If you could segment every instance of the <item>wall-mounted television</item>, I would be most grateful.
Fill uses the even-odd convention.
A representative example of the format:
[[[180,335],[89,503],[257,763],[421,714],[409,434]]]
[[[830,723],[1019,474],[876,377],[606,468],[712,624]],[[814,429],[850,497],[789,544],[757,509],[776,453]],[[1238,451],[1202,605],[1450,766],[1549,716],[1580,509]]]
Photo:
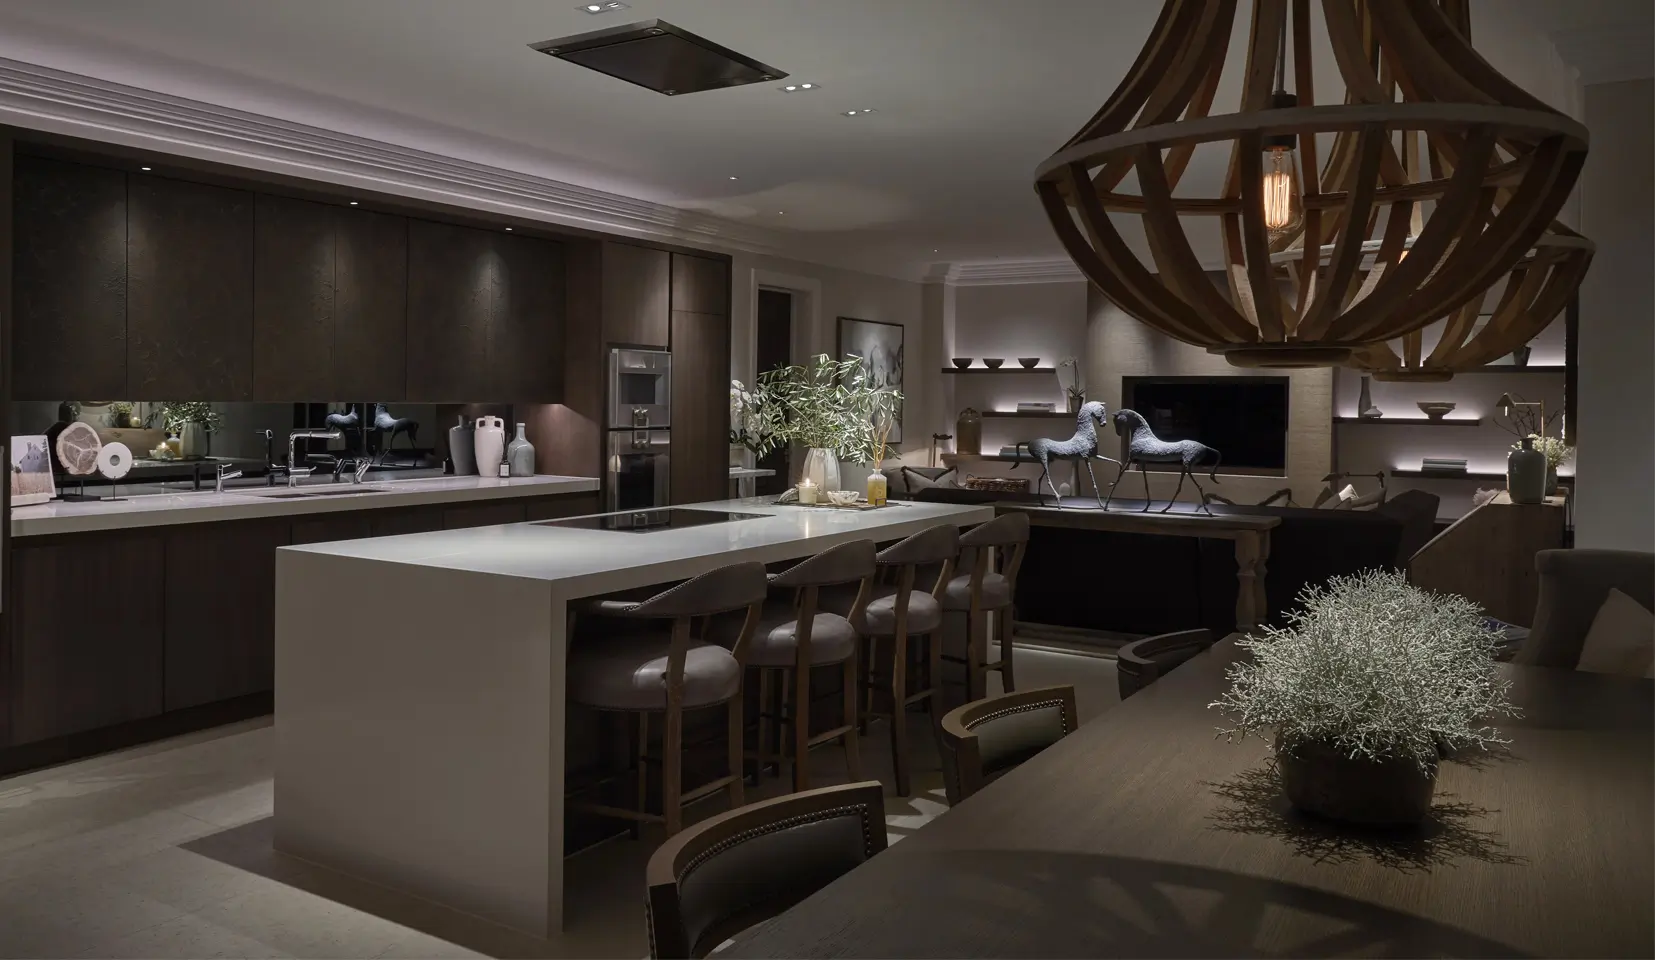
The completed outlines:
[[[1122,405],[1140,413],[1159,438],[1169,441],[1193,439],[1221,451],[1223,469],[1285,471],[1290,378],[1280,376],[1143,377],[1122,377]]]

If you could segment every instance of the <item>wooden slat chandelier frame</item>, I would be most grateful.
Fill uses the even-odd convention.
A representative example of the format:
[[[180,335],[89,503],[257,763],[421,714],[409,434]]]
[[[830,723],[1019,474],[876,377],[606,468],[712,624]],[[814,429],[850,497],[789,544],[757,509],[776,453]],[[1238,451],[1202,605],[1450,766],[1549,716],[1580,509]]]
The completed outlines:
[[[1574,293],[1591,259],[1591,243],[1554,221],[1582,168],[1589,140],[1585,128],[1525,92],[1488,65],[1470,46],[1468,0],[1322,0],[1323,23],[1346,88],[1343,103],[1316,105],[1312,81],[1310,0],[1254,0],[1239,113],[1209,116],[1235,20],[1238,0],[1167,0],[1150,38],[1116,91],[1086,126],[1036,171],[1036,190],[1061,242],[1083,272],[1121,309],[1175,339],[1207,348],[1239,366],[1357,366],[1393,379],[1440,379],[1519,347],[1554,318]],[[1231,142],[1230,160],[1220,197],[1173,196],[1198,144]],[[1181,217],[1217,217],[1229,298],[1210,280],[1179,221]],[[1278,157],[1295,149],[1292,218],[1283,216],[1281,182],[1268,179],[1266,153]],[[1140,216],[1154,266],[1146,265],[1130,250],[1110,214]],[[1475,327],[1485,293],[1509,280],[1488,324]],[[1446,318],[1442,335],[1427,356],[1423,328]],[[1318,164],[1317,132],[1334,137],[1325,164]],[[1295,92],[1283,91],[1290,50]],[[1129,174],[1136,174],[1137,193],[1121,189]]]

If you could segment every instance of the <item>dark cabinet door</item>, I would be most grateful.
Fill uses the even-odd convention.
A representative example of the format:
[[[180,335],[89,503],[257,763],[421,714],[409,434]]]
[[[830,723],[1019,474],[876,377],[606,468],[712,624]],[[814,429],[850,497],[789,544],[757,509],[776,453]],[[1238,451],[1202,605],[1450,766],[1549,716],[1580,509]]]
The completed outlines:
[[[128,224],[128,395],[148,399],[238,401],[252,397],[253,194],[221,187],[135,175],[129,177]]]
[[[470,402],[496,399],[478,393],[490,381],[488,339],[494,270],[494,233],[422,220],[411,220],[408,229],[407,392],[409,402]]]
[[[599,499],[596,493],[574,494],[534,499],[525,504],[527,521],[535,521],[580,516],[600,512]]]
[[[524,522],[526,516],[524,503],[514,500],[497,503],[484,503],[450,507],[444,510],[443,524],[445,529],[456,529]]]
[[[333,514],[322,514],[296,519],[291,527],[291,543],[297,545],[359,539],[373,536],[372,527],[369,516],[370,511],[353,511]]]
[[[475,399],[518,402],[558,402],[562,401],[564,334],[564,261],[562,245],[554,242],[502,234],[495,238],[497,254],[489,343],[490,393],[479,395]]]
[[[371,536],[377,537],[432,532],[443,529],[443,509],[438,506],[381,509],[368,512]]]
[[[730,262],[726,260],[674,253],[672,257],[672,287],[671,310],[715,314],[726,314],[729,308]]]
[[[602,309],[605,343],[622,343],[666,349],[669,342],[671,261],[669,252],[607,241],[603,246],[602,267]]]
[[[81,536],[33,546],[20,541],[11,553],[11,700],[13,743],[30,742],[158,715],[163,709],[163,542],[159,534]]]
[[[673,414],[670,502],[681,504],[728,498],[728,384],[730,380],[730,323],[727,315],[672,311],[673,378],[671,383]]]
[[[363,396],[385,401],[401,401],[407,398],[407,350],[408,222],[405,218],[345,208],[336,212],[336,294],[333,351],[333,382],[326,398]]]
[[[328,205],[260,194],[256,199],[254,227],[253,398],[262,401],[323,401],[333,399],[336,302],[335,209]]]
[[[14,184],[13,361],[12,396],[17,399],[114,398],[127,397],[127,178],[123,172],[53,160],[21,156],[16,159]]]
[[[173,710],[273,689],[275,565],[276,549],[289,543],[289,524],[281,520],[191,524],[172,529],[167,535],[165,565],[165,709]]]

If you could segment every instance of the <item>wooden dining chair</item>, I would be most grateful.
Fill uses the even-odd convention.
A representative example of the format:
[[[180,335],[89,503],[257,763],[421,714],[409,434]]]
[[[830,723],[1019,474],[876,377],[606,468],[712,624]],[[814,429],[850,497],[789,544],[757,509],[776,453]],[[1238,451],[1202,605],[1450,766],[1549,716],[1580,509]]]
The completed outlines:
[[[1124,700],[1168,672],[1212,646],[1216,639],[1209,629],[1193,629],[1146,638],[1125,645],[1117,652],[1117,671],[1119,695]]]
[[[754,804],[709,818],[668,840],[651,856],[646,869],[646,917],[652,958],[702,958],[733,935],[777,915],[887,848],[882,783],[870,781],[806,791]]]
[[[952,575],[958,551],[959,531],[951,524],[941,524],[921,531],[881,551],[876,557],[879,567],[895,571],[896,589],[879,591],[852,621],[869,646],[865,681],[868,700],[863,715],[887,717],[890,722],[896,792],[903,797],[911,794],[911,760],[907,714],[909,706],[924,701],[935,729],[939,727],[942,712],[941,629],[943,618],[940,597]],[[923,686],[909,690],[909,642],[924,637],[927,645]],[[915,582],[919,566],[940,565],[940,573],[929,592],[916,589]],[[890,648],[888,657],[877,649],[883,644]]]
[[[600,711],[637,714],[639,732],[636,761],[638,803],[636,810],[572,801],[570,808],[628,820],[664,822],[668,836],[681,830],[683,805],[725,788],[732,808],[743,803],[744,705],[742,695],[742,674],[747,648],[759,622],[768,587],[764,565],[748,561],[720,568],[676,585],[644,600],[604,599],[588,604],[585,612],[613,622],[574,640],[569,651],[568,696],[574,703]],[[728,712],[729,774],[688,793],[682,791],[684,710],[725,705]],[[660,763],[662,772],[661,815],[647,813],[649,719],[653,713],[663,717]],[[700,619],[704,634],[710,617],[745,609],[742,629],[731,649],[692,638],[692,623]]]
[[[1079,727],[1074,687],[1065,685],[1026,690],[978,700],[953,709],[942,719],[941,738],[946,795],[951,806],[957,804]]]
[[[1030,538],[1029,514],[1018,510],[977,526],[960,536],[961,558],[970,557],[970,572],[957,575],[947,582],[942,599],[944,611],[964,613],[967,618],[966,666],[968,699],[985,697],[987,671],[1000,671],[1004,693],[1015,690],[1012,625],[1017,576]],[[988,614],[995,615],[995,630],[999,644],[999,660],[988,661]],[[959,663],[958,658],[944,657]]]

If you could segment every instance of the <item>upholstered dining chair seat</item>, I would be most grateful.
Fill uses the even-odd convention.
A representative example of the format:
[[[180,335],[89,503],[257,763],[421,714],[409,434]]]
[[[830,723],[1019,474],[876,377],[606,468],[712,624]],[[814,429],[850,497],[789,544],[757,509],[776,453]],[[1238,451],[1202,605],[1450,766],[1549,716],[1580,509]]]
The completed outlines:
[[[777,611],[773,617],[768,610],[747,650],[748,666],[781,668],[795,666],[798,619],[794,611],[790,608]],[[810,662],[814,665],[840,663],[854,654],[857,634],[850,622],[837,614],[821,612],[813,616],[810,637]]]
[[[666,677],[671,637],[665,633],[611,635],[578,643],[570,654],[569,687],[572,699],[584,705],[601,709],[631,711],[659,711],[667,709]],[[694,642],[685,652],[683,707],[687,709],[727,702],[740,691],[741,668],[730,651],[715,645]]]
[[[983,577],[981,609],[991,610],[1010,606],[1013,601],[1011,582],[1000,573],[989,573]],[[953,577],[944,588],[943,609],[951,611],[969,611],[971,606],[971,574]]]
[[[896,632],[896,589],[887,587],[876,591],[874,599],[869,602],[858,625],[863,632],[871,636],[890,636]],[[942,607],[932,594],[916,589],[909,592],[906,627],[909,635],[925,634],[938,629],[942,622]]]

